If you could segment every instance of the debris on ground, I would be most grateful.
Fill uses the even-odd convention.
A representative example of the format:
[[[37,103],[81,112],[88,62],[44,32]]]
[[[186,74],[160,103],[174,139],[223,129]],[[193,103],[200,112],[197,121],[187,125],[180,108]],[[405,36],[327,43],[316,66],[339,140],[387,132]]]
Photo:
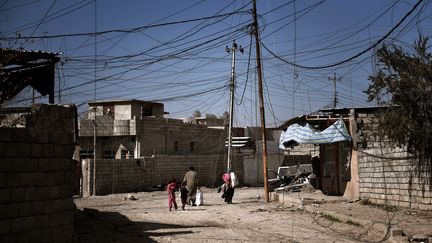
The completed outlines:
[[[135,201],[133,200],[138,200],[138,198],[131,194],[128,194],[127,196],[122,199],[125,200],[130,200]]]
[[[258,209],[251,212],[266,212],[268,213],[272,211],[271,210],[260,208],[259,207]]]
[[[425,235],[421,234],[417,234],[413,236],[412,236],[410,240],[408,241],[415,242],[428,242],[428,237]]]
[[[78,209],[78,212],[82,213],[84,215],[91,217],[97,217],[99,213],[99,211],[95,209],[89,208],[81,208],[83,209]]]
[[[282,184],[279,188],[275,188],[274,190],[275,192],[282,191],[286,192],[290,191],[295,192],[302,192],[300,191],[308,192],[312,192],[316,190],[310,183],[310,179],[314,176],[310,173],[301,173],[297,175],[296,175],[292,181],[288,184]]]

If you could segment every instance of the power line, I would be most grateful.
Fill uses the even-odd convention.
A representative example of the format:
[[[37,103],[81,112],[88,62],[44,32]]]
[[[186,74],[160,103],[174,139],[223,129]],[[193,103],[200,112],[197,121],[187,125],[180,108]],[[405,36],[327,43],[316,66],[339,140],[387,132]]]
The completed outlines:
[[[64,16],[75,11],[84,7],[92,3],[94,1],[90,1],[80,6],[77,6],[80,4],[87,1],[88,0],[82,0],[82,1],[70,5],[52,14],[46,16],[45,23],[49,22]],[[7,31],[3,34],[10,34],[14,33],[33,28],[34,27],[41,21],[39,20],[37,21],[31,22],[27,24],[25,24],[17,28],[10,30]],[[7,40],[17,40],[16,38],[14,39],[14,37],[10,37],[12,39],[4,39]],[[7,38],[9,38],[8,37],[4,37]],[[67,9],[72,9],[70,10]]]
[[[41,2],[43,0],[37,0],[30,2],[25,3],[18,5],[17,5],[10,7],[2,9],[1,8],[2,7],[9,1],[7,0],[5,2],[0,8],[0,12],[2,12],[10,10],[21,7],[25,6],[30,5],[37,2]]]
[[[411,15],[414,11],[424,0],[419,0],[414,6],[389,32],[378,40],[376,43],[351,57],[341,61],[331,64],[320,66],[306,66],[297,64],[284,59],[277,55],[273,52],[260,40],[260,42],[265,49],[272,55],[276,58],[286,63],[300,68],[309,69],[323,69],[338,66],[342,64],[346,63],[360,56],[369,51],[377,46],[389,36],[395,30],[402,24],[407,17]]]
[[[44,21],[46,18],[48,14],[53,7],[57,1],[58,0],[54,0],[49,8],[46,12],[41,20],[35,28],[30,35],[31,38],[33,35],[40,26],[43,22],[44,24]]]
[[[43,36],[30,36],[4,37],[0,38],[0,40],[6,40],[29,39],[46,39],[66,37],[89,36],[100,35],[112,33],[129,33],[138,32],[147,29],[166,26],[193,22],[229,16],[239,12],[233,12],[229,13],[206,17],[184,20],[157,24],[142,26],[133,28],[123,29],[116,29],[97,32],[90,32],[70,34],[49,35]]]

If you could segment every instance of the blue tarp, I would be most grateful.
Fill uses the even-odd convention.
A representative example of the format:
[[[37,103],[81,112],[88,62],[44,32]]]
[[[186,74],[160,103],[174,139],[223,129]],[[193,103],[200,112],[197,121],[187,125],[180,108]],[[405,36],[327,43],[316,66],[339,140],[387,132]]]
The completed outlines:
[[[316,130],[307,123],[304,127],[298,124],[294,124],[288,127],[286,131],[282,133],[280,137],[279,148],[284,149],[291,146],[299,144],[324,144],[337,142],[344,141],[351,141],[351,138],[347,129],[342,119],[339,119],[333,124],[325,130],[321,131]]]

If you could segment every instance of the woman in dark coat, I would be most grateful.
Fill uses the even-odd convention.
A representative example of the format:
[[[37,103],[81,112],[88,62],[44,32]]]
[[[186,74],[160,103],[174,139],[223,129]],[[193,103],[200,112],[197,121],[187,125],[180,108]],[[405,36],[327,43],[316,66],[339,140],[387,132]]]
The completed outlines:
[[[223,200],[228,204],[232,204],[232,200],[234,193],[234,188],[232,185],[231,178],[229,173],[225,173],[222,177],[224,183],[220,188],[219,186],[218,192],[222,191],[223,193],[221,197],[225,199]]]

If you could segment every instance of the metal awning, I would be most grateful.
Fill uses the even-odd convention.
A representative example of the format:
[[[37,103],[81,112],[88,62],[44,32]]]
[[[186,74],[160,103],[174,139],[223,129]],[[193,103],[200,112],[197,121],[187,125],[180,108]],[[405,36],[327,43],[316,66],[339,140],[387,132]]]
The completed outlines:
[[[1,104],[17,95],[21,90],[30,85],[41,94],[44,96],[49,95],[49,102],[54,104],[54,90],[55,64],[60,60],[57,53],[40,52],[19,50],[0,49],[0,104]]]

